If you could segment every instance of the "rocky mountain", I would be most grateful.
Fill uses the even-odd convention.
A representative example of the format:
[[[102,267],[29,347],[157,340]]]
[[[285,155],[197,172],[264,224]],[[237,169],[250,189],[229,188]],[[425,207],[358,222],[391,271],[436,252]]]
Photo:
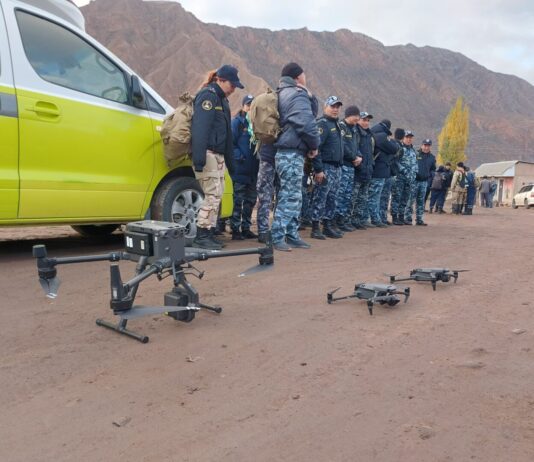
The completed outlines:
[[[483,162],[517,159],[534,161],[534,86],[519,78],[490,71],[459,53],[433,47],[399,46],[386,46],[367,36],[344,29],[333,32],[316,32],[305,29],[274,31],[244,27],[234,28],[201,22],[175,2],[131,0],[94,0],[82,9],[88,32],[125,61],[166,98],[172,105],[184,90],[196,91],[205,73],[225,63],[237,65],[246,89],[233,95],[231,102],[236,109],[244,93],[258,94],[268,86],[276,86],[281,67],[289,61],[298,61],[306,71],[309,87],[322,100],[331,93],[340,96],[346,104],[355,104],[374,115],[376,119],[388,118],[397,126],[414,129],[417,143],[428,136],[435,141],[447,114],[458,96],[463,96],[471,111],[471,136],[467,154],[471,165],[476,166]]]

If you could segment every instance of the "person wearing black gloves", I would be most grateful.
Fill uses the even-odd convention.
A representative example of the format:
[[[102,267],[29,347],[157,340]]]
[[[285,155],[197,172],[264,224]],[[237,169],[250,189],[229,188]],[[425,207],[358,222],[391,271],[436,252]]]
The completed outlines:
[[[227,98],[238,88],[245,88],[239,80],[238,71],[234,66],[224,65],[216,71],[210,73],[195,98],[191,130],[192,144],[192,157],[195,175],[203,191],[205,198],[198,213],[197,224],[197,235],[193,242],[193,246],[213,250],[218,250],[222,248],[220,241],[216,241],[214,234],[216,227],[218,213],[224,189],[224,180],[225,168],[233,172],[232,164],[233,148],[230,107]]]

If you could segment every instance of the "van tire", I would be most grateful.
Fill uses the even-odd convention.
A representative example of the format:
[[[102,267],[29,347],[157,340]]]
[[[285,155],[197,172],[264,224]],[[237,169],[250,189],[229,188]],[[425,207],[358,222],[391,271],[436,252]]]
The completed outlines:
[[[75,225],[71,226],[76,232],[85,237],[104,237],[109,235],[113,233],[119,226],[118,224],[107,224],[103,225]]]
[[[515,201],[515,198],[512,202],[512,207],[513,209],[517,209],[518,207]]]
[[[151,207],[151,218],[154,220],[180,223],[186,226],[186,245],[191,245],[197,230],[196,221],[199,209],[204,199],[204,194],[199,184],[195,178],[187,177],[170,178],[158,188],[154,196]]]

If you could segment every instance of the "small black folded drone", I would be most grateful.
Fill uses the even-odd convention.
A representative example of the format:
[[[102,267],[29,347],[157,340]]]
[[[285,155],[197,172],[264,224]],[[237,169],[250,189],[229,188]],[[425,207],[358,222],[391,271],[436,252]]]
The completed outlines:
[[[456,284],[460,272],[465,272],[470,270],[450,270],[446,268],[416,268],[411,271],[409,277],[400,278],[396,275],[389,275],[391,283],[412,280],[418,281],[431,282],[433,290],[436,290],[436,284],[438,281],[449,282],[452,278]]]
[[[406,287],[401,290],[394,285],[377,283],[361,283],[355,285],[354,292],[350,295],[337,298],[333,296],[340,288],[335,289],[327,294],[327,302],[330,304],[336,301],[353,298],[367,300],[367,304],[370,316],[373,314],[373,307],[374,303],[378,303],[382,305],[394,306],[402,300],[396,295],[404,295],[404,303],[406,303],[410,295],[410,288]]]

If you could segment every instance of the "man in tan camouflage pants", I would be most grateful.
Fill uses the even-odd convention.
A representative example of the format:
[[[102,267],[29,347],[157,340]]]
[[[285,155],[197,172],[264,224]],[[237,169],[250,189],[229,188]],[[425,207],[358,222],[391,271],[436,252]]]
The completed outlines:
[[[206,163],[202,172],[195,172],[195,176],[199,183],[205,195],[204,200],[198,213],[197,223],[200,228],[216,228],[218,213],[224,190],[224,179],[225,165],[224,156],[208,150],[206,154]]]

